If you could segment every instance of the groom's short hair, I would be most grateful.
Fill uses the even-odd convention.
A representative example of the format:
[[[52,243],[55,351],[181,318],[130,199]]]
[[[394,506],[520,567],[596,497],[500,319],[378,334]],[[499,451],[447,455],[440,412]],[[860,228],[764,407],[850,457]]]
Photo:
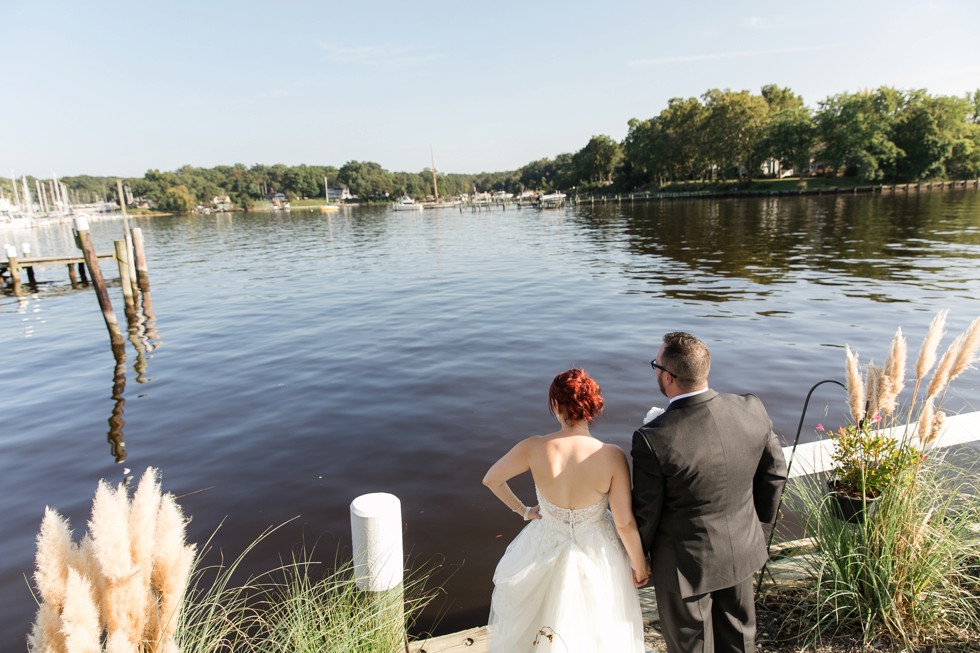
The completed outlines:
[[[710,353],[707,346],[698,338],[689,333],[683,332],[672,332],[664,335],[663,340],[665,346],[661,358],[661,364],[669,370],[676,378],[679,384],[686,388],[699,388],[706,385],[710,368]]]

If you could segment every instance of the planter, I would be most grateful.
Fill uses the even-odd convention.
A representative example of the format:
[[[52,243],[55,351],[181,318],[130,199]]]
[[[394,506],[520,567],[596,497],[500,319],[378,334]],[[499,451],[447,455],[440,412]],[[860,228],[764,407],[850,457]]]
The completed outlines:
[[[854,524],[864,523],[865,518],[872,518],[876,510],[880,497],[856,497],[848,493],[835,489],[831,485],[828,490],[829,507],[832,514],[842,521]]]

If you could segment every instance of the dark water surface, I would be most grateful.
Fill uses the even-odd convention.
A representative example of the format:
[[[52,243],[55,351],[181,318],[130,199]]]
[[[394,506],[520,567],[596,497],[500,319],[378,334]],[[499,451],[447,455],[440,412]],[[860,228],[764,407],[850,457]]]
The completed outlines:
[[[970,190],[890,196],[854,196],[586,205],[565,210],[397,213],[370,207],[326,215],[312,211],[139,219],[146,240],[156,329],[142,335],[145,356],[131,343],[118,371],[93,291],[70,289],[64,270],[44,269],[39,293],[23,301],[0,295],[0,515],[1,651],[23,650],[35,606],[24,577],[32,573],[34,542],[45,504],[70,517],[77,537],[83,532],[98,479],[120,480],[155,465],[190,517],[189,539],[202,544],[223,519],[214,543],[233,556],[267,527],[299,516],[254,553],[255,570],[271,568],[304,540],[326,564],[349,552],[349,502],[360,493],[387,491],[401,497],[410,565],[442,562],[436,577],[446,588],[426,622],[441,614],[440,631],[486,623],[493,566],[522,523],[479,484],[485,469],[520,438],[554,429],[545,396],[553,374],[575,365],[587,368],[602,385],[608,405],[593,433],[628,450],[631,433],[651,404],[663,405],[649,364],[665,331],[681,329],[700,335],[713,350],[712,387],[724,391],[753,391],[766,402],[778,432],[791,440],[806,391],[819,379],[842,377],[845,342],[868,359],[883,360],[895,327],[903,326],[913,357],[935,311],[950,307],[949,332],[958,333],[980,314],[980,193]],[[50,226],[26,232],[0,232],[0,242],[31,242],[36,254],[72,253],[69,226]],[[828,386],[816,398],[803,440],[810,440],[816,420],[833,423],[847,412],[842,393]],[[957,379],[946,405],[955,412],[980,407],[980,372]],[[110,220],[91,225],[98,251],[109,251],[123,224]],[[123,320],[119,288],[110,288],[111,298]],[[527,482],[517,484],[526,502],[533,499]],[[118,272],[106,262],[105,275],[115,284]]]

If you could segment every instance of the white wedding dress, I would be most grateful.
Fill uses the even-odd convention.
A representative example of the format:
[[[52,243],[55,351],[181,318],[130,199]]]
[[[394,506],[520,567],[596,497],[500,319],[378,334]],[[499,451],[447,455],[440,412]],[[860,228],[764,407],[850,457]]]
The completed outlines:
[[[548,502],[536,488],[542,518],[530,522],[510,544],[496,568],[488,629],[490,653],[644,653],[643,624],[637,591],[633,586],[629,562],[608,510],[608,495],[593,505],[579,509],[562,508]]]

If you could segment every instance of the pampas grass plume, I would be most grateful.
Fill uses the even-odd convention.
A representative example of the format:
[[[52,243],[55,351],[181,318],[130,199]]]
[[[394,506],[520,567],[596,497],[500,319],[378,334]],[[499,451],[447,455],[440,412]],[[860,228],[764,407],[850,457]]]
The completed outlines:
[[[904,388],[905,382],[905,367],[907,355],[907,343],[900,326],[896,332],[885,363],[878,403],[883,415],[892,415],[896,410],[898,396]]]
[[[130,547],[132,560],[149,582],[149,578],[152,562],[155,529],[161,494],[157,471],[150,466],[144,473],[135,492],[130,509],[129,520],[129,528],[131,539]]]
[[[978,360],[977,354],[980,349],[980,318],[976,318],[970,325],[964,333],[964,338],[961,347],[953,364],[950,377],[950,381],[972,367],[972,364]]]
[[[959,355],[964,339],[964,334],[960,334],[953,341],[940,359],[929,385],[926,393],[928,397],[936,397],[946,387],[951,379],[950,376],[953,366]]]
[[[90,582],[73,569],[69,569],[67,576],[67,589],[66,598],[61,616],[61,631],[64,636],[67,650],[71,653],[100,653],[101,649],[100,641],[102,629]]]
[[[922,380],[927,375],[935,361],[937,348],[945,332],[945,323],[948,313],[948,309],[941,309],[934,317],[930,324],[929,328],[921,346],[919,355],[916,365],[916,380]]]
[[[54,509],[46,507],[37,539],[36,566],[34,578],[38,590],[43,601],[59,612],[65,600],[67,579],[67,571],[73,548],[69,523]]]
[[[105,649],[105,653],[136,653],[136,645],[128,640],[124,634],[117,632],[113,632],[107,637]]]
[[[31,653],[68,653],[60,627],[61,623],[58,611],[52,606],[43,602],[39,607],[31,632],[28,637],[28,648]]]
[[[945,412],[939,410],[933,419],[929,434],[925,443],[928,445],[937,442],[943,431],[945,419]]]
[[[918,422],[917,431],[920,445],[924,446],[927,442],[932,430],[932,425],[935,413],[934,396],[929,396],[923,403]]]
[[[182,546],[179,554],[166,578],[164,586],[159,587],[159,619],[154,641],[167,641],[173,638],[179,621],[181,608],[183,604],[183,596],[188,584],[196,555],[196,547],[192,545]]]
[[[855,421],[858,422],[864,418],[865,407],[864,384],[861,375],[858,356],[846,345],[845,347],[846,359],[847,387],[849,398],[849,404],[852,415]]]
[[[190,575],[195,553],[195,547],[184,545],[186,520],[172,494],[168,493],[161,498],[156,524],[155,540],[156,544],[153,557],[152,583],[159,595],[160,616],[159,631],[154,639],[172,635],[176,627],[181,600]]]
[[[134,572],[130,550],[130,537],[128,521],[129,511],[129,502],[125,490],[121,487],[116,491],[104,481],[100,481],[94,498],[92,511],[87,530],[93,541],[93,552],[103,574],[110,580],[118,580],[129,576]]]
[[[37,539],[36,584],[41,601],[28,642],[31,653],[99,653],[104,642],[105,653],[179,653],[173,639],[197,549],[184,543],[186,520],[172,494],[161,495],[158,471],[151,468],[144,472],[131,502],[124,486],[113,487],[101,480],[96,490],[87,532],[77,546],[72,543],[68,522],[50,507],[46,509]]]
[[[873,417],[879,414],[880,407],[879,402],[882,394],[881,390],[883,383],[883,371],[881,367],[869,364],[866,369],[865,388],[865,397],[867,404],[866,417]]]

